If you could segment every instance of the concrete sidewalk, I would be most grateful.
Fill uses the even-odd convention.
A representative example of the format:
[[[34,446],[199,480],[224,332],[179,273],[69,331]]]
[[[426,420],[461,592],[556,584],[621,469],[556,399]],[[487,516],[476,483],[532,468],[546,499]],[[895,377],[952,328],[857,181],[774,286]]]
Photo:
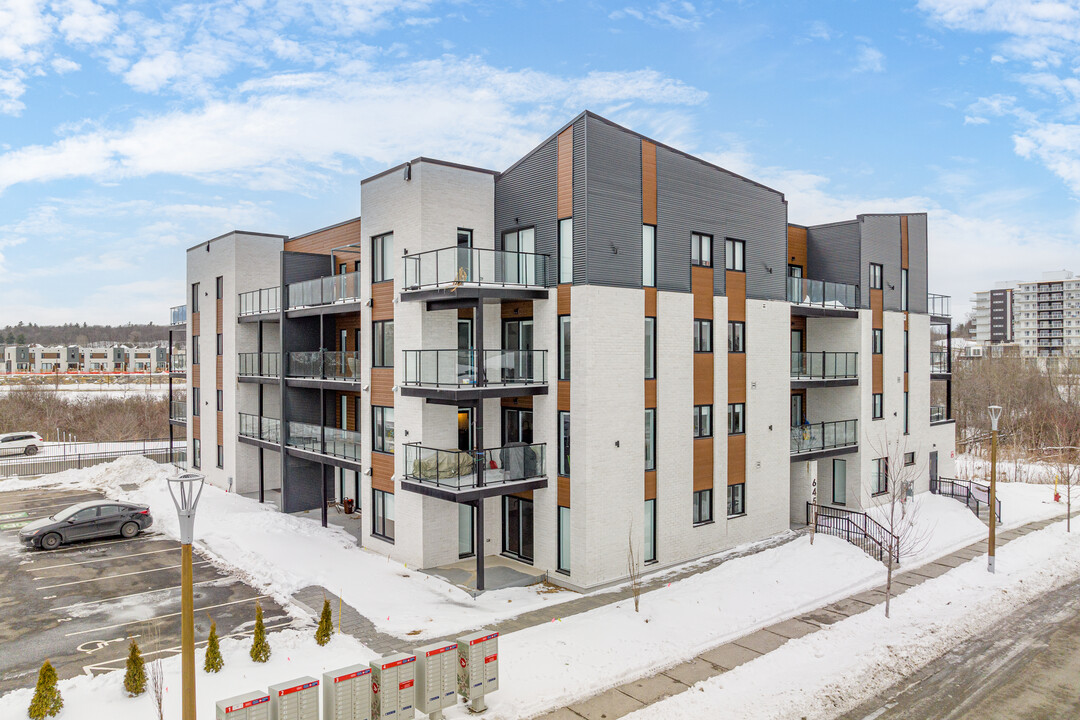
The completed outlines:
[[[685,691],[698,682],[719,675],[778,648],[790,639],[805,636],[853,615],[869,610],[885,601],[884,585],[838,601],[803,615],[777,623],[720,646],[656,674],[626,683],[543,716],[547,720],[614,720],[668,697]],[[929,579],[937,577],[962,564],[988,552],[988,540],[982,540],[915,569],[901,572],[893,576],[893,598]],[[1044,528],[1062,520],[1064,516],[1030,523],[997,535],[997,547],[1002,546],[1019,537]]]

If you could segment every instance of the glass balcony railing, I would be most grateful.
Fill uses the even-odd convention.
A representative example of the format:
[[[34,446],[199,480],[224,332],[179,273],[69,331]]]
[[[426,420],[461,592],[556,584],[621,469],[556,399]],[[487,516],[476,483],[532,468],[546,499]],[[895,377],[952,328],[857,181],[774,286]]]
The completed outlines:
[[[790,428],[790,454],[795,455],[844,447],[854,446],[858,444],[857,420],[851,420],[806,424]]]
[[[172,353],[170,357],[170,366],[169,368],[170,372],[178,373],[186,371],[186,353]]]
[[[238,353],[238,375],[244,377],[280,377],[280,352],[264,352],[262,353]]]
[[[791,352],[791,379],[823,380],[857,378],[858,370],[858,352]]]
[[[858,309],[858,287],[853,285],[801,278],[787,277],[787,301],[799,305],[819,306],[824,308],[845,309]]]
[[[359,352],[319,351],[310,352],[295,352],[289,353],[286,373],[287,377],[360,381],[361,375],[361,357]]]
[[[510,444],[500,448],[473,452],[432,448],[413,443],[403,445],[405,452],[405,477],[417,482],[455,489],[476,488],[478,480],[477,465],[482,461],[484,470],[484,485],[495,485],[545,476],[546,444]]]
[[[931,373],[935,373],[939,374],[952,372],[950,371],[948,353],[941,351],[935,351],[930,353]]]
[[[930,406],[930,422],[932,423],[945,421],[947,419],[946,406]]]
[[[527,384],[543,384],[547,383],[545,350],[483,350],[483,362],[478,366],[478,352],[473,350],[408,350],[404,352],[405,367],[404,384],[409,385],[437,387],[459,387]]]
[[[477,286],[546,286],[547,256],[542,254],[464,247],[450,247],[405,256],[405,289],[409,290],[466,285]]]
[[[182,325],[186,323],[187,317],[187,309],[186,305],[181,305],[170,308],[170,325]]]
[[[943,317],[951,317],[951,297],[942,295],[928,293],[927,298],[928,314]]]
[[[280,287],[272,287],[263,289],[241,293],[238,297],[238,315],[243,316],[248,315],[280,312]]]
[[[359,301],[362,282],[359,271],[342,274],[327,276],[290,284],[286,288],[286,295],[288,303],[288,309],[326,305],[342,302]]]
[[[244,413],[239,413],[238,435],[253,438],[273,443],[280,443],[280,431],[281,423],[279,419]]]
[[[170,401],[169,405],[170,415],[169,414],[170,420],[182,421],[186,421],[186,401]]]
[[[362,456],[361,448],[362,436],[359,432],[293,421],[287,423],[286,445],[320,454],[359,462]]]

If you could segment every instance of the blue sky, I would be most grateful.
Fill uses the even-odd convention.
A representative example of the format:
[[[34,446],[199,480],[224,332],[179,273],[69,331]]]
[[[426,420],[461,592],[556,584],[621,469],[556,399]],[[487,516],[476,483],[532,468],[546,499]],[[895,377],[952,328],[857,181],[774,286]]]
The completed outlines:
[[[954,295],[954,316],[966,311],[970,293],[1002,279],[1031,278],[1044,269],[1080,269],[1080,0],[900,0],[636,2],[472,0],[242,0],[186,3],[113,0],[0,0],[0,322],[166,322],[168,306],[183,301],[184,248],[234,228],[294,235],[359,215],[359,180],[391,165],[422,154],[501,170],[584,108],[785,192],[792,222],[817,223],[850,218],[860,212],[929,211],[932,291]]]

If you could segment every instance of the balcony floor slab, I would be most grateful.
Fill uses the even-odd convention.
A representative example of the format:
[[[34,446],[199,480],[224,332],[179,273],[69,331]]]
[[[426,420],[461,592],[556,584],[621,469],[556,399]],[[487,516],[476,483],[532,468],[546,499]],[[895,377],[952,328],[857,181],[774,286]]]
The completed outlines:
[[[859,382],[858,378],[838,378],[822,379],[802,378],[792,377],[790,383],[792,389],[801,389],[824,388],[841,387],[858,386]]]
[[[400,390],[401,396],[427,398],[435,401],[447,403],[476,401],[482,399],[508,397],[522,397],[549,394],[548,384],[533,383],[529,384],[475,386],[449,386],[439,387],[420,385],[401,385]]]
[[[798,462],[854,453],[858,452],[858,444],[849,446],[819,450],[796,454],[791,454],[790,459],[791,462]]]
[[[478,487],[472,486],[458,489],[447,486],[421,482],[407,478],[401,479],[401,487],[406,490],[430,497],[438,498],[452,502],[461,503],[469,502],[486,498],[506,495],[544,488],[548,485],[548,477],[541,477]]]
[[[839,308],[792,304],[791,306],[791,313],[793,316],[806,317],[825,317],[848,318],[858,318],[858,309]]]

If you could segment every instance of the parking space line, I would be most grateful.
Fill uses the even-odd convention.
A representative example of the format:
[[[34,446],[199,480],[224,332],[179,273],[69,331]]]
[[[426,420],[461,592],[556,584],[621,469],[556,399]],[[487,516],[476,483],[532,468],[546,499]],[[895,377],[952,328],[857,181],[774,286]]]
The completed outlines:
[[[96,547],[124,542],[133,542],[137,540],[151,540],[155,539],[170,540],[168,537],[160,533],[143,533],[135,538],[129,539],[121,539],[90,542],[85,542],[75,545],[65,546],[55,550],[43,550],[44,553],[53,554],[84,550],[88,548]]]
[[[80,635],[107,630],[134,624],[144,623],[148,623],[155,620],[179,616],[182,612],[175,612],[148,618],[140,619],[87,630],[76,631],[65,635],[67,637]],[[194,609],[194,613],[203,612],[212,609],[259,600],[268,597],[267,595],[259,595],[243,599]]]
[[[101,496],[75,496],[64,502],[43,504],[39,505],[31,505],[12,509],[13,511],[17,510],[22,511],[35,511],[50,508],[65,508],[79,503],[84,502],[102,499]]]
[[[180,549],[178,546],[174,548],[168,548],[112,557],[104,557],[81,561],[54,565],[46,567],[34,568],[32,572],[37,573],[55,569],[113,560],[119,560],[151,554],[155,554],[165,552],[174,552]]]
[[[42,590],[98,581],[102,580],[129,576],[180,568],[180,564],[151,569],[98,577],[44,586],[40,586],[35,589]],[[193,567],[209,564],[209,561],[193,562]]]
[[[167,586],[125,595],[103,598],[98,600],[84,601],[66,606],[62,606],[50,609],[51,612],[57,612],[85,606],[110,602],[116,600],[120,600],[154,593],[180,589],[181,585]],[[193,587],[219,582],[223,579],[221,577],[193,583]],[[237,583],[243,584],[234,578],[228,578]]]
[[[94,670],[111,671],[118,669],[110,666],[115,663],[125,664],[127,659],[125,655],[114,659],[84,666],[84,672],[91,675]],[[183,648],[180,644],[172,647],[142,653],[144,658],[160,654],[179,654]],[[220,635],[219,639],[250,636],[254,630],[247,630],[225,635]],[[293,624],[291,620],[287,622],[264,626],[267,631],[288,627]],[[195,643],[195,647],[206,645],[208,641],[204,640]]]

